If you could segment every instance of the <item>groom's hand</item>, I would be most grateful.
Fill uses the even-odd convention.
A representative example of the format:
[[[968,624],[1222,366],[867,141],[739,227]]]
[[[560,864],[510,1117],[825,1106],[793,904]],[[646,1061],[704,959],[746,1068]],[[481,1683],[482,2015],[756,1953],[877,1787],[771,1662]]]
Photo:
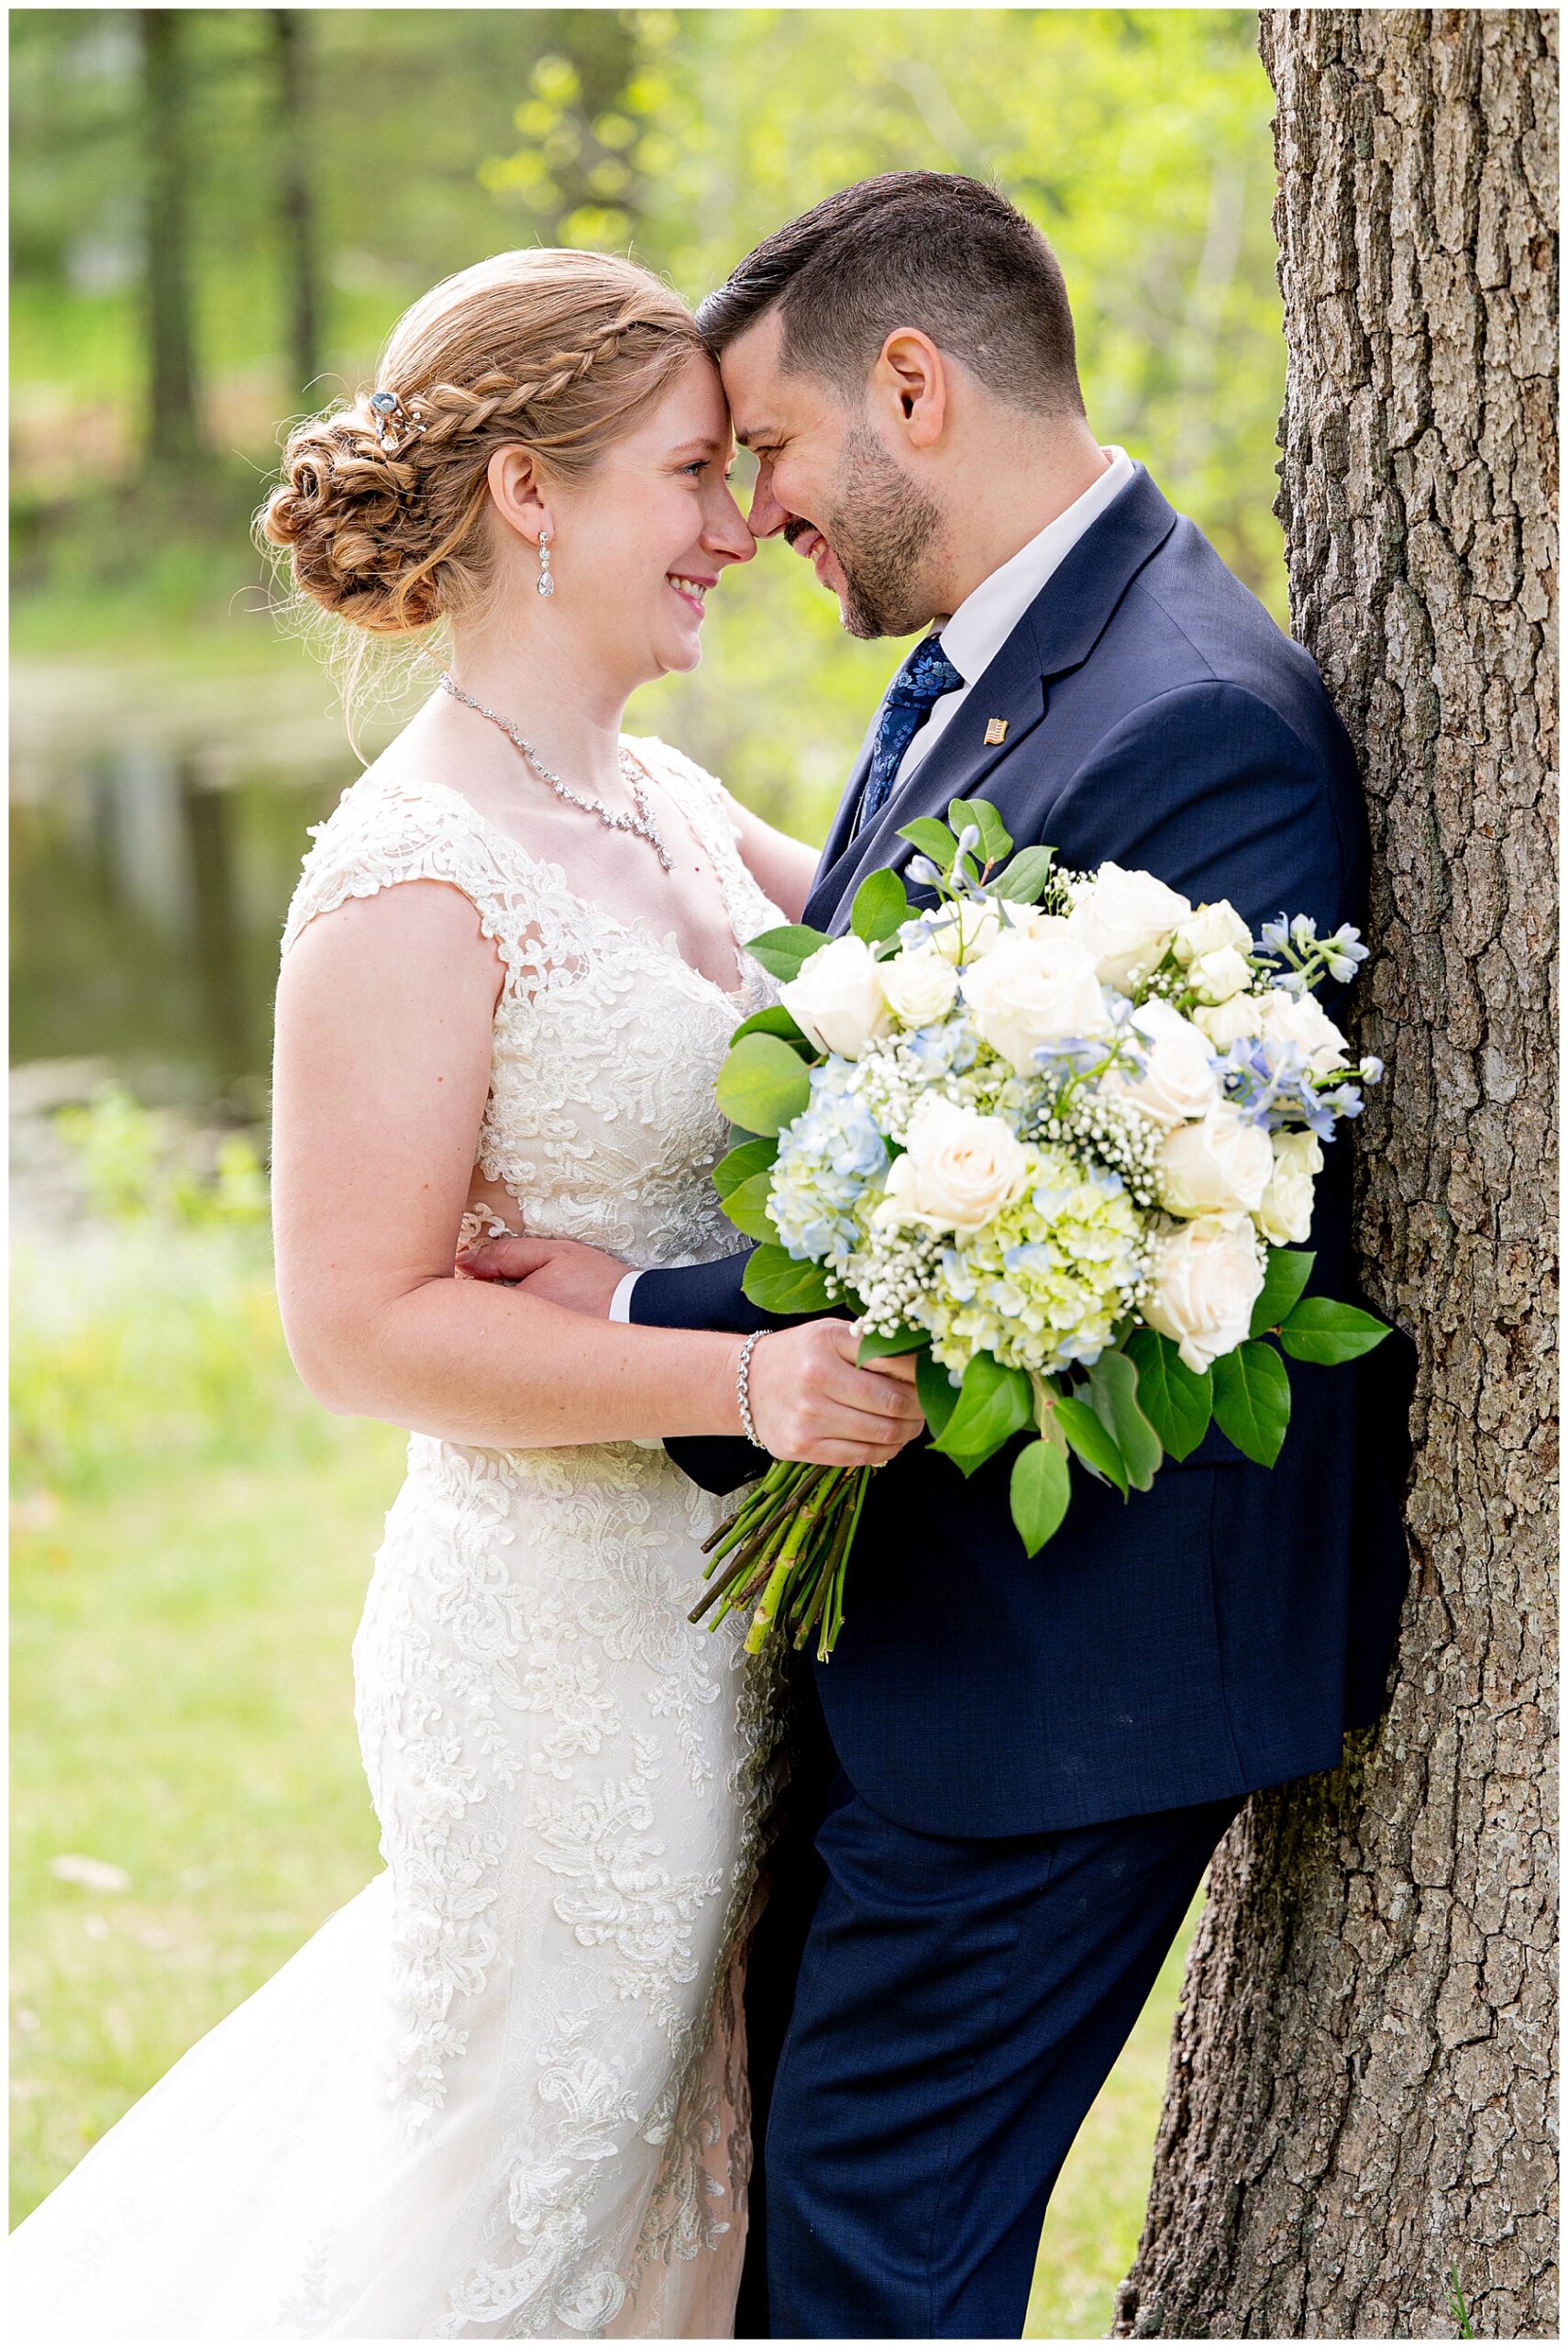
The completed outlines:
[[[610,1254],[569,1239],[505,1235],[458,1257],[458,1269],[478,1279],[525,1287],[531,1295],[601,1319],[607,1317],[615,1290],[629,1268]]]

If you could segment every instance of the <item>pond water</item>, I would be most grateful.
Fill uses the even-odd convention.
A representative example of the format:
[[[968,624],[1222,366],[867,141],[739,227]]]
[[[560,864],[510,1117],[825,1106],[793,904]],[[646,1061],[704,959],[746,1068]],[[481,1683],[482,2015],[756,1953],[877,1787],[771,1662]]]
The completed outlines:
[[[227,1098],[254,1113],[264,1095],[280,931],[312,825],[328,813],[359,769],[320,677],[286,671],[193,681],[140,673],[113,681],[21,664],[13,681],[11,1056],[14,1063],[60,1065],[60,1097],[74,1091],[68,1064],[95,1062],[149,1101],[202,1102]]]

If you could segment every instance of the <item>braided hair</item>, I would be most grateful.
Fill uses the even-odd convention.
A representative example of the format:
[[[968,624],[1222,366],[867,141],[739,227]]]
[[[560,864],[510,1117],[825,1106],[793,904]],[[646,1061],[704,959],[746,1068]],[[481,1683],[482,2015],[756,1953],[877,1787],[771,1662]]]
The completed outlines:
[[[377,386],[396,395],[401,428],[389,431],[367,392],[293,426],[284,449],[282,477],[256,519],[259,541],[285,552],[295,590],[319,607],[374,635],[404,636],[480,604],[490,585],[490,537],[484,527],[490,457],[506,445],[525,446],[558,481],[580,482],[703,343],[684,304],[653,274],[619,257],[534,248],[502,254],[444,281],[414,304],[393,330],[380,362]]]

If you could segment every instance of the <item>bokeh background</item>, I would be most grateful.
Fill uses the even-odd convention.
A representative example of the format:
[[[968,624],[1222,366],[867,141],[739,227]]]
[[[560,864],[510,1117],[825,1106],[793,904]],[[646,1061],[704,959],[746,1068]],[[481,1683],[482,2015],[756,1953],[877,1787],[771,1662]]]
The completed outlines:
[[[330,683],[304,645],[280,629],[248,528],[276,460],[280,423],[359,386],[400,310],[437,277],[505,246],[545,242],[635,250],[695,301],[768,227],[858,176],[917,165],[993,178],[1053,238],[1072,291],[1090,421],[1141,460],[1282,622],[1285,576],[1271,497],[1285,361],[1275,275],[1270,95],[1246,10],[19,10],[11,13],[14,1690],[14,2216],[23,2214],[143,2088],[375,1870],[375,1833],[353,1740],[348,1647],[402,1448],[393,1430],[325,1417],[293,1379],[276,1322],[267,1244],[266,1076],[277,936],[306,835],[358,770]],[[804,566],[770,547],[711,604],[701,670],[639,694],[631,723],[681,743],[773,819],[817,839],[899,649],[851,643]],[[1140,2226],[1180,1949],[1071,2159],[1048,2220],[1030,2330],[1045,2337],[1100,2336]],[[397,720],[392,706],[363,729],[369,753]]]

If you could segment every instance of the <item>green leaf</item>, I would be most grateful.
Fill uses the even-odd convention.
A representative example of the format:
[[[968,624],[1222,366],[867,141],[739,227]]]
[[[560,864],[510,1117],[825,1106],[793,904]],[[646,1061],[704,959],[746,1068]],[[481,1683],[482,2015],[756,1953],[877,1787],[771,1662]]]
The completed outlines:
[[[778,1147],[777,1140],[753,1137],[733,1147],[713,1169],[712,1181],[721,1201],[754,1176],[770,1168],[776,1159]]]
[[[722,1066],[715,1089],[718,1105],[724,1114],[755,1135],[776,1135],[806,1109],[810,1099],[810,1074],[796,1052],[779,1037],[755,1033],[731,1047]]]
[[[885,869],[870,872],[857,889],[852,908],[851,924],[854,934],[871,946],[895,936],[901,925],[911,917],[911,909],[902,880],[894,872]]]
[[[737,1229],[755,1240],[770,1243],[777,1241],[778,1230],[766,1211],[772,1182],[772,1169],[765,1168],[740,1182],[722,1199],[723,1212]]]
[[[1247,1457],[1272,1468],[1281,1447],[1289,1421],[1291,1396],[1287,1371],[1278,1354],[1265,1342],[1245,1341],[1231,1352],[1218,1357],[1213,1366],[1214,1414],[1223,1433]]]
[[[927,1332],[904,1326],[890,1336],[868,1333],[860,1338],[856,1359],[861,1367],[879,1359],[906,1356],[927,1343]]]
[[[1290,1312],[1300,1296],[1315,1261],[1315,1251],[1271,1247],[1268,1253],[1264,1287],[1253,1308],[1249,1333],[1254,1338],[1277,1326]]]
[[[1072,1449],[1094,1475],[1115,1485],[1125,1500],[1129,1490],[1127,1469],[1116,1443],[1089,1407],[1075,1397],[1066,1396],[1056,1402],[1055,1417]]]
[[[1176,1461],[1184,1460],[1203,1438],[1212,1416],[1212,1375],[1193,1373],[1182,1360],[1176,1343],[1145,1325],[1135,1330],[1126,1343],[1125,1351],[1138,1371],[1138,1403],[1166,1453]]]
[[[957,1403],[933,1448],[954,1460],[966,1477],[972,1474],[1014,1434],[1032,1422],[1032,1391],[1026,1373],[1001,1366],[988,1353],[975,1354],[965,1370]]]
[[[780,1004],[768,1005],[752,1014],[735,1028],[729,1040],[731,1047],[748,1035],[758,1033],[775,1036],[788,1042],[804,1057],[813,1060],[821,1057],[816,1047],[810,1042],[790,1013]]]
[[[921,1355],[916,1363],[916,1391],[928,1428],[933,1437],[940,1437],[945,1431],[958,1402],[959,1390],[952,1380],[948,1370],[927,1351]]]
[[[822,1268],[812,1261],[793,1259],[781,1245],[764,1243],[748,1257],[743,1276],[743,1291],[750,1301],[770,1313],[786,1316],[822,1313],[834,1308]]]
[[[957,799],[949,803],[949,822],[956,835],[971,823],[977,824],[981,833],[980,851],[985,862],[997,864],[1010,852],[1013,843],[996,808],[983,800],[967,801]]]
[[[949,870],[957,848],[956,837],[946,825],[933,818],[917,818],[900,830],[899,836],[911,842],[919,851],[929,857],[944,874]]]
[[[1052,874],[1055,852],[1055,847],[1032,846],[1021,849],[988,885],[992,894],[1015,902],[1032,903],[1039,899]]]
[[[746,942],[745,950],[774,977],[786,980],[795,978],[804,962],[830,940],[826,934],[802,925],[788,925],[773,928]]]
[[[1151,1489],[1163,1456],[1162,1445],[1152,1423],[1140,1406],[1138,1371],[1133,1362],[1125,1353],[1107,1350],[1088,1371],[1090,1407],[1117,1445],[1132,1487],[1143,1491]]]
[[[1305,1298],[1296,1304],[1280,1327],[1279,1341],[1286,1354],[1305,1362],[1335,1365],[1353,1359],[1374,1349],[1390,1332],[1390,1325],[1355,1307],[1324,1298]]]
[[[1013,1463],[1010,1490],[1011,1516],[1028,1554],[1032,1557],[1057,1529],[1066,1514],[1070,1499],[1070,1472],[1065,1453],[1048,1441],[1036,1440],[1024,1446]]]

